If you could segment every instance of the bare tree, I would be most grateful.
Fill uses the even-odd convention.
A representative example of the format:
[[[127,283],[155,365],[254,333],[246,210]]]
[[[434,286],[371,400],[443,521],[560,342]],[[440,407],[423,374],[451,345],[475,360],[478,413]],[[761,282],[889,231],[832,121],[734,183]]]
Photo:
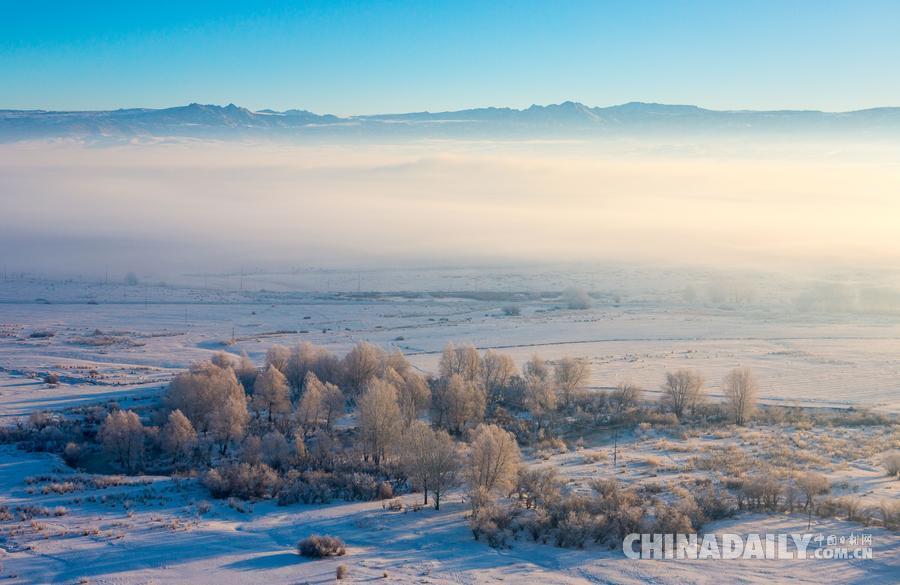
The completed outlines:
[[[557,391],[561,397],[563,402],[567,407],[571,406],[576,389],[586,383],[590,376],[590,366],[584,359],[577,359],[566,356],[557,362],[554,368],[554,374]]]
[[[137,414],[132,411],[119,410],[108,414],[99,431],[99,437],[105,452],[115,460],[127,473],[133,473],[142,467],[144,458],[145,430]]]
[[[414,421],[404,434],[401,456],[401,465],[415,486],[423,490],[424,504],[428,504],[429,490],[434,494],[435,509],[439,509],[441,498],[446,491],[456,485],[459,466],[459,453],[454,441],[444,430],[434,431],[427,425],[419,421]]]
[[[161,431],[160,440],[163,450],[172,456],[173,463],[177,466],[190,458],[197,443],[197,434],[190,421],[181,411],[176,409],[170,412],[166,422]]]
[[[748,367],[734,369],[724,378],[723,389],[729,409],[737,425],[742,426],[752,417],[755,410],[758,392],[758,385],[752,372]]]
[[[485,397],[484,392],[479,383],[468,380],[459,374],[455,374],[448,379],[440,379],[432,391],[432,420],[434,424],[456,434],[461,434],[464,429],[480,422],[484,418],[485,404]]]
[[[366,386],[381,370],[383,357],[383,350],[367,342],[358,342],[344,358],[342,363],[346,383],[351,392],[358,393],[364,390]]]
[[[392,385],[381,379],[375,378],[369,382],[368,386],[358,400],[360,435],[367,453],[371,455],[376,464],[380,464],[395,445],[401,431],[401,417],[399,407],[397,403],[397,391]]]
[[[290,414],[291,408],[288,383],[284,374],[273,365],[270,365],[263,373],[258,376],[255,382],[251,405],[259,418],[262,412],[266,412],[269,425],[277,418],[281,418]]]
[[[448,343],[443,351],[439,364],[440,377],[448,379],[454,375],[458,375],[469,381],[475,381],[479,380],[481,372],[481,359],[475,347],[470,345],[456,346],[452,343]]]
[[[643,390],[637,385],[628,382],[624,382],[617,385],[610,395],[610,400],[613,413],[618,415],[627,410],[636,406],[640,401]]]
[[[664,398],[670,405],[676,415],[681,418],[686,410],[693,411],[702,399],[703,385],[703,379],[701,375],[693,370],[680,369],[674,372],[667,372],[665,382],[663,386]]]
[[[481,424],[473,431],[468,467],[468,479],[473,492],[490,493],[508,493],[515,485],[521,460],[521,454],[515,438],[510,432],[506,431],[495,425]]]

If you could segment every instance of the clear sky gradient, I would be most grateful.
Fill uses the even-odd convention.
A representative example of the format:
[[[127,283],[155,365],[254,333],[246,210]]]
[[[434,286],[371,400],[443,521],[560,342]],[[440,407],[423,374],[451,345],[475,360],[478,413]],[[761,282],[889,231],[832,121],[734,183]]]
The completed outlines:
[[[122,107],[165,107],[193,102],[225,104],[231,102],[254,109],[305,108],[321,113],[354,114],[458,109],[482,106],[526,107],[571,99],[598,106],[637,100],[694,104],[714,108],[846,110],[900,104],[900,1],[751,0],[741,1],[603,1],[305,2],[64,2],[0,0],[0,108],[107,109]]]

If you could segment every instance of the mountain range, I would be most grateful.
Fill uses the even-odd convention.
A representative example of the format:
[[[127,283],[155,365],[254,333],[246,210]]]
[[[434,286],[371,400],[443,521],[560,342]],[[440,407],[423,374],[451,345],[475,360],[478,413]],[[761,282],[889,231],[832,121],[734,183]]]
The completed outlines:
[[[196,104],[162,109],[141,108],[92,111],[0,110],[0,141],[7,142],[35,139],[72,138],[99,139],[130,139],[138,137],[245,138],[250,137],[315,138],[342,137],[419,137],[450,138],[527,137],[540,138],[702,134],[845,134],[891,138],[900,137],[900,107],[887,107],[836,113],[811,110],[753,111],[749,110],[712,110],[690,105],[676,105],[636,102],[607,107],[590,107],[578,102],[569,102],[518,109],[493,107],[434,113],[424,112],[351,116],[343,117],[295,109],[280,111],[266,109],[254,111],[231,104],[225,106]]]

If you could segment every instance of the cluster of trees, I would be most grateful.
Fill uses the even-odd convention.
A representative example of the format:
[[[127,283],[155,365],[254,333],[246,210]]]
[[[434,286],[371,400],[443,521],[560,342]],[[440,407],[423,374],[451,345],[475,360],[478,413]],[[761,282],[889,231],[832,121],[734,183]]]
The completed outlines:
[[[680,369],[673,372],[667,372],[665,381],[662,387],[664,401],[679,419],[688,414],[693,415],[705,401],[704,379],[697,371],[686,369]],[[725,406],[736,425],[743,425],[751,419],[756,409],[759,388],[752,370],[745,367],[732,369],[725,377],[722,384],[725,400]]]
[[[427,377],[414,369],[400,352],[389,352],[362,341],[342,358],[308,342],[291,348],[276,345],[267,352],[265,365],[258,370],[248,358],[219,353],[173,378],[165,395],[163,416],[157,426],[144,427],[139,416],[131,411],[109,413],[98,435],[111,460],[130,473],[144,467],[148,442],[177,468],[229,458],[232,448],[244,463],[284,470],[302,460],[333,467],[338,458],[346,464],[356,458],[382,472],[399,470],[414,480],[427,498],[429,491],[437,502],[456,471],[448,468],[456,440],[469,438],[482,424],[508,430],[521,442],[555,435],[560,413],[598,412],[598,396],[582,392],[591,372],[586,361],[565,357],[551,364],[535,354],[520,371],[510,356],[490,350],[480,353],[473,347],[448,344],[442,353],[436,377]],[[704,399],[703,378],[692,370],[679,370],[665,374],[663,406],[680,418],[694,414]],[[750,369],[736,368],[724,380],[726,402],[736,424],[743,424],[753,415],[758,387]],[[605,420],[615,423],[641,405],[642,389],[626,382],[601,398]],[[350,406],[355,406],[357,424],[336,432],[336,424]],[[336,448],[353,451],[336,457],[328,451]]]
[[[422,375],[400,354],[360,341],[343,358],[310,343],[271,347],[259,369],[248,358],[219,353],[173,378],[159,410],[141,413],[117,409],[88,415],[96,420],[96,439],[112,463],[131,474],[146,468],[204,470],[203,482],[215,497],[277,498],[279,503],[326,502],[336,498],[392,498],[397,490],[412,489],[422,494],[424,504],[439,508],[448,491],[465,484],[472,509],[471,519],[474,536],[498,545],[521,534],[563,546],[581,546],[589,540],[612,542],[631,531],[684,532],[739,508],[782,510],[801,506],[812,515],[817,498],[828,491],[827,481],[814,474],[797,475],[787,487],[769,477],[736,478],[727,491],[707,485],[691,492],[676,490],[669,499],[611,482],[596,482],[590,495],[568,494],[553,471],[523,467],[519,444],[554,440],[574,422],[587,421],[611,428],[657,420],[682,420],[708,412],[702,375],[689,369],[667,372],[662,386],[663,400],[652,405],[642,401],[642,388],[625,382],[608,392],[584,392],[591,371],[586,361],[567,357],[549,363],[536,354],[519,369],[510,355],[450,344],[443,350],[435,376]],[[723,382],[726,409],[734,424],[745,424],[754,414],[759,386],[749,368],[730,371]],[[34,416],[35,432],[59,442],[62,436],[51,419]],[[64,453],[76,465],[81,444],[68,443]],[[888,455],[884,463],[896,474],[900,460]]]
[[[480,355],[473,346],[455,346],[449,343],[442,354],[439,364],[439,378],[433,381],[433,397],[431,407],[431,421],[456,435],[461,435],[466,429],[476,426],[486,418],[501,418],[509,411],[525,411],[530,415],[534,432],[544,431],[558,412],[574,408],[576,396],[590,377],[589,364],[584,360],[564,357],[551,366],[540,356],[534,355],[519,372],[513,359],[508,355],[489,350]]]
[[[176,376],[167,388],[162,410],[154,415],[158,425],[145,426],[136,412],[116,410],[107,415],[97,435],[110,460],[129,473],[140,471],[149,460],[178,469],[207,466],[204,482],[214,495],[326,500],[330,491],[367,497],[373,494],[392,495],[392,485],[406,484],[422,492],[424,503],[439,506],[446,491],[466,480],[479,492],[492,493],[507,487],[521,460],[515,435],[486,420],[488,393],[503,395],[518,374],[511,358],[490,352],[480,355],[474,348],[449,346],[442,357],[440,377],[430,379],[417,372],[399,352],[390,353],[362,341],[342,358],[306,342],[293,348],[275,346],[268,351],[265,365],[259,370],[246,359],[220,353]],[[543,371],[531,366],[525,377],[539,377],[548,388],[556,382],[563,393],[572,393],[580,381],[579,363],[564,361],[551,378],[551,370],[536,358]],[[337,473],[369,475],[346,481],[320,475]],[[355,424],[337,425],[350,406],[355,414]]]

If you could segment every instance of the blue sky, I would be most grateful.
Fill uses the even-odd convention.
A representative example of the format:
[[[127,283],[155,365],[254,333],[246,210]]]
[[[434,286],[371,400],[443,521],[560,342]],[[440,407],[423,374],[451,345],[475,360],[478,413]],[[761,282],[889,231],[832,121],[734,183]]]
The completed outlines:
[[[251,108],[300,108],[342,114],[458,109],[488,105],[521,107],[570,99],[600,106],[636,100],[695,104],[716,108],[809,108],[837,110],[900,104],[900,1],[664,1],[366,2],[88,2],[0,1],[0,108],[101,109],[138,106],[163,107],[193,102],[225,104],[231,102]]]

